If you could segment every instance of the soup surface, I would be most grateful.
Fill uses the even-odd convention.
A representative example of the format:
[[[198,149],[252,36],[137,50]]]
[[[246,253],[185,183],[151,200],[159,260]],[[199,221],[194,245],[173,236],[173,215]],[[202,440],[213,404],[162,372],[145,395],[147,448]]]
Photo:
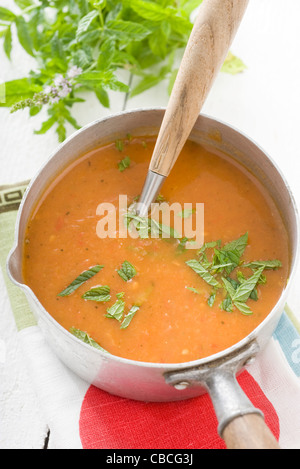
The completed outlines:
[[[253,175],[221,153],[188,140],[163,188],[161,200],[181,203],[204,203],[204,240],[207,244],[201,249],[185,249],[185,239],[177,239],[118,237],[118,223],[115,237],[100,238],[96,230],[101,217],[97,208],[103,201],[118,207],[120,194],[127,195],[129,205],[140,195],[155,142],[155,137],[136,138],[130,137],[122,142],[114,142],[82,156],[53,181],[37,204],[28,224],[24,246],[24,279],[50,314],[66,329],[78,334],[92,345],[98,344],[108,353],[140,361],[167,363],[185,362],[205,357],[227,348],[246,336],[265,318],[277,301],[286,283],[288,274],[288,238],[278,210],[265,190]],[[181,214],[182,218],[195,215],[192,210]],[[87,274],[77,277],[95,266],[102,266]],[[76,288],[65,290],[77,278]],[[273,261],[264,264],[258,261]]]

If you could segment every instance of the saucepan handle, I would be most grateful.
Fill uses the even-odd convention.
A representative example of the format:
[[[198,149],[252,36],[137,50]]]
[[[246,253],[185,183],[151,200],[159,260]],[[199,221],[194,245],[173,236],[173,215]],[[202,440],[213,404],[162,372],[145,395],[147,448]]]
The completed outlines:
[[[279,444],[261,416],[253,414],[248,414],[234,419],[226,426],[223,432],[223,438],[228,449],[280,449]]]
[[[218,429],[219,435],[223,438],[228,449],[279,449],[279,445],[276,439],[265,422],[263,414],[259,409],[255,408],[237,382],[234,372],[220,369],[212,372],[206,380],[206,386],[208,390],[218,419],[219,425]]]
[[[279,449],[279,444],[265,422],[263,413],[259,409],[255,408],[240,386],[236,378],[237,373],[259,352],[259,345],[255,341],[248,344],[225,357],[210,361],[200,366],[188,368],[166,373],[165,378],[166,382],[179,390],[189,387],[202,385],[208,392],[212,401],[218,421],[218,433],[224,440],[228,449]]]

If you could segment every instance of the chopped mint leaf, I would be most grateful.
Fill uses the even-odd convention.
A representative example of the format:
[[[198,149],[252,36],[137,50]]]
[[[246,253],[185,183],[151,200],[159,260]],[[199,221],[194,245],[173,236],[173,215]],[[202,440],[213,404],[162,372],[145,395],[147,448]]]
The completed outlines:
[[[119,321],[121,321],[123,314],[125,306],[125,302],[123,300],[119,299],[118,299],[111,307],[107,309],[107,312],[106,317],[115,319]]]
[[[122,172],[126,169],[130,167],[130,163],[131,163],[129,156],[126,156],[125,158],[121,160],[118,164],[118,169],[119,167],[120,172]]]
[[[220,283],[202,266],[200,262],[194,259],[190,259],[192,260],[186,261],[186,264],[194,270],[198,275],[210,285],[214,287],[220,287]]]
[[[87,332],[81,330],[74,327],[73,326],[70,330],[71,333],[76,337],[85,343],[92,346],[93,347],[107,353],[109,353],[104,349],[95,341],[91,338]]]
[[[61,292],[57,295],[62,297],[64,296],[68,296],[72,293],[78,288],[85,282],[92,277],[101,270],[104,266],[102,265],[96,265],[83,272],[70,284]]]
[[[125,260],[122,264],[121,269],[117,270],[118,273],[121,278],[126,281],[126,282],[130,280],[135,276],[137,272],[135,268],[129,261]]]
[[[135,314],[139,309],[140,307],[136,305],[132,306],[127,314],[124,318],[121,324],[120,328],[123,329],[127,328]]]
[[[99,286],[92,288],[88,291],[83,294],[82,297],[83,299],[90,300],[98,302],[106,302],[110,300],[111,299],[110,292],[110,287],[106,285],[102,286]]]

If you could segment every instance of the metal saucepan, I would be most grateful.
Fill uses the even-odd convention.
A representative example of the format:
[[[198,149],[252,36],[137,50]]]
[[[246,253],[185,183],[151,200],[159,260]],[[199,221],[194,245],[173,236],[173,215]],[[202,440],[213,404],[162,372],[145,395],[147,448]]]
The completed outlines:
[[[236,381],[236,375],[264,348],[275,329],[284,308],[289,288],[294,275],[299,241],[299,228],[297,211],[293,197],[287,184],[275,164],[255,143],[235,129],[221,122],[203,115],[199,116],[189,137],[196,142],[211,145],[220,150],[224,151],[251,171],[265,186],[279,209],[289,235],[290,251],[290,270],[289,281],[276,305],[263,322],[245,338],[232,347],[206,358],[179,364],[164,364],[140,362],[126,359],[104,353],[82,342],[57,323],[44,308],[34,293],[24,282],[22,275],[22,253],[26,224],[38,199],[48,185],[61,171],[86,152],[100,145],[123,138],[129,133],[134,136],[143,135],[157,135],[164,115],[164,109],[142,109],[121,113],[95,122],[76,132],[62,144],[58,148],[39,172],[32,180],[25,194],[18,213],[14,246],[9,255],[7,263],[8,274],[13,282],[23,289],[44,335],[54,351],[67,366],[83,379],[108,392],[122,397],[145,401],[171,401],[191,398],[208,391],[213,403],[219,425],[218,430],[228,448],[275,448],[279,446],[265,424],[259,409],[255,409]]]

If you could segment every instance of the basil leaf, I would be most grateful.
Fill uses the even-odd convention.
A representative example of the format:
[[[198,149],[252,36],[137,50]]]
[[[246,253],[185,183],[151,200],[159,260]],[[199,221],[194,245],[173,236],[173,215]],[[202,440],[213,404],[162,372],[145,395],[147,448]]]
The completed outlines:
[[[72,293],[78,288],[85,282],[92,277],[98,273],[104,266],[102,265],[96,265],[83,272],[70,284],[61,292],[57,295],[63,297],[68,296]]]
[[[188,261],[186,261],[186,264],[194,270],[197,274],[201,276],[202,279],[206,281],[209,285],[216,287],[220,287],[219,283],[197,260],[192,259]]]
[[[127,328],[136,312],[138,311],[140,307],[136,305],[135,305],[131,307],[131,308],[127,314],[124,318],[120,327],[122,329],[123,329]]]
[[[123,280],[128,281],[132,279],[136,274],[137,272],[135,268],[129,261],[125,260],[122,264],[122,265],[121,269],[117,270],[117,271],[119,275]]]
[[[125,302],[123,300],[119,299],[111,306],[111,307],[107,309],[107,312],[106,317],[115,319],[119,321],[121,321],[123,314],[125,306]]]
[[[109,353],[104,349],[95,341],[90,337],[88,333],[74,327],[73,326],[70,330],[71,333],[76,337],[85,343],[92,346],[93,347],[104,352]]]
[[[83,294],[82,297],[83,299],[90,300],[98,302],[106,302],[110,300],[111,299],[110,292],[110,287],[106,285],[102,286],[100,286],[92,288],[88,291]]]

